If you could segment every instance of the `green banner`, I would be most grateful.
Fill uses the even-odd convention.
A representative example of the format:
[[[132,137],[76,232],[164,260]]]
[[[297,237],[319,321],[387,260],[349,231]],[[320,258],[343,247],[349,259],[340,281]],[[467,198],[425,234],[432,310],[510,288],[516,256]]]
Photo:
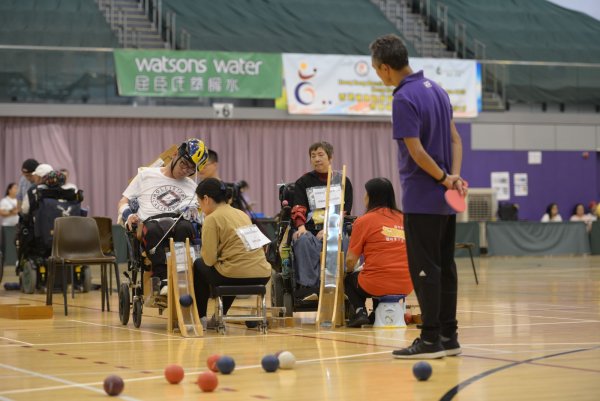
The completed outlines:
[[[119,96],[175,97],[266,98],[273,99],[281,96],[282,84],[282,65],[281,54],[261,53],[247,53],[191,51],[145,50],[114,50],[114,54]]]

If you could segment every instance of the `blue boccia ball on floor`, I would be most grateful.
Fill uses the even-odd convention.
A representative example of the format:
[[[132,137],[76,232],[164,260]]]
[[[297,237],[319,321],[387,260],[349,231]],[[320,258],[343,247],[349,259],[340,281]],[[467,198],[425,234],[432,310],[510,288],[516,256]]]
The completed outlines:
[[[429,363],[424,361],[416,362],[413,366],[413,374],[417,380],[421,381],[425,381],[429,379],[431,377],[432,373],[432,368],[430,364]]]
[[[267,355],[262,358],[261,363],[261,364],[263,368],[266,372],[275,372],[279,367],[279,359],[274,355]]]
[[[216,365],[217,369],[223,374],[229,374],[234,370],[235,366],[235,362],[233,358],[229,356],[222,356],[217,360]]]
[[[184,307],[188,307],[192,305],[193,301],[193,299],[191,295],[187,294],[180,296],[179,301],[180,305]]]

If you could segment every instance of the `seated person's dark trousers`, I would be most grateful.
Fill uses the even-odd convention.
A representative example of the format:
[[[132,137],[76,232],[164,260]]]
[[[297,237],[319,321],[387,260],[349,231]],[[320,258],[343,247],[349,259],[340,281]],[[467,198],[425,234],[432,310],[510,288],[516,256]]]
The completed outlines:
[[[365,303],[367,298],[372,298],[373,296],[361,288],[358,281],[358,277],[360,272],[355,271],[347,274],[344,280],[345,290],[345,294],[347,295],[348,299],[354,310],[361,307],[365,307]],[[379,300],[373,299],[373,310],[375,310],[379,302]]]
[[[210,286],[219,286],[228,285],[232,286],[251,285],[265,285],[270,279],[270,277],[258,278],[231,278],[223,276],[212,266],[207,266],[201,257],[194,262],[194,290],[199,316],[204,317],[207,313],[207,306],[210,295]],[[235,296],[223,297],[223,313],[226,315],[234,300]]]
[[[170,232],[152,254],[151,249],[156,246],[165,233],[168,228],[172,225],[175,220],[165,219],[161,222],[154,220],[147,220],[144,224],[142,239],[142,244],[147,256],[152,264],[153,277],[158,277],[162,280],[167,279],[167,269],[165,248],[168,248],[169,238],[173,238],[177,242],[184,242],[188,237],[191,243],[195,236],[195,231],[193,225],[188,220],[180,219]]]

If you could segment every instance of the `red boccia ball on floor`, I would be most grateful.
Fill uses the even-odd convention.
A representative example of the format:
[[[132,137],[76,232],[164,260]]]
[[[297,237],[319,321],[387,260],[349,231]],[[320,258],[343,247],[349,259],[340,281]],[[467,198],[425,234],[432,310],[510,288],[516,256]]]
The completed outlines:
[[[208,357],[206,363],[208,368],[213,372],[219,372],[219,370],[216,364],[220,357],[220,356],[221,355],[215,354]]]
[[[174,364],[170,364],[172,365],[169,365],[165,368],[164,373],[166,380],[171,384],[177,384],[181,382],[183,380],[184,376],[184,370],[180,365]]]
[[[204,392],[211,392],[217,388],[218,384],[218,379],[216,374],[210,371],[201,373],[198,377],[197,383],[200,389]]]

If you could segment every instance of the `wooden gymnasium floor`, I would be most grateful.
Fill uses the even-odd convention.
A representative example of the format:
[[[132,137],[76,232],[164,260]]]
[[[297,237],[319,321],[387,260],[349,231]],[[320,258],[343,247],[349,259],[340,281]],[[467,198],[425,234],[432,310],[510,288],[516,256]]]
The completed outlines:
[[[79,400],[104,399],[101,382],[108,374],[119,374],[126,382],[121,398],[128,400],[411,400],[600,400],[600,257],[522,258],[483,258],[478,261],[481,284],[476,287],[467,258],[458,259],[460,283],[458,315],[463,356],[432,361],[433,375],[428,382],[417,382],[410,371],[414,362],[393,360],[391,350],[410,343],[418,333],[414,325],[405,330],[347,329],[316,331],[309,315],[302,316],[305,324],[292,328],[271,330],[267,336],[239,326],[230,326],[226,337],[211,332],[203,339],[186,339],[165,333],[166,319],[147,309],[140,329],[119,324],[116,295],[112,293],[112,312],[100,312],[100,291],[77,295],[69,307],[70,315],[64,318],[60,295],[55,297],[54,318],[50,320],[18,320],[0,319],[0,400]],[[194,382],[199,372],[204,371],[206,357],[214,353],[232,355],[236,361],[236,370],[229,376],[219,375],[219,388],[212,394],[202,394]],[[262,355],[286,349],[293,352],[299,360],[294,370],[264,373],[259,365]],[[0,303],[44,304],[44,296],[7,292],[1,288]],[[186,376],[181,385],[168,385],[163,377],[163,369],[169,363],[179,363],[185,368]],[[13,268],[8,266],[4,281],[14,281]]]

